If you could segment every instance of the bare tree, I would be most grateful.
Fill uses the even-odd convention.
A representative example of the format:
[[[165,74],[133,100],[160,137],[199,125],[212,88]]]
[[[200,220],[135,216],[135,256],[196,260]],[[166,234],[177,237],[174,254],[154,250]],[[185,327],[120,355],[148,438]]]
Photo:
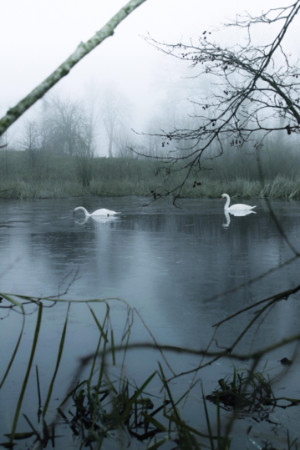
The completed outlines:
[[[71,101],[67,99],[63,99],[56,97],[52,97],[43,101],[43,118],[41,126],[44,128],[43,148],[59,153],[64,153],[70,155],[70,156],[81,153],[82,147],[82,143],[85,139],[87,132],[85,128],[87,126],[88,122],[85,111],[82,105],[77,102]]]
[[[56,97],[50,97],[43,100],[40,128],[41,143],[40,148],[54,153],[65,154],[72,157],[76,157],[77,174],[83,186],[89,187],[92,176],[92,161],[95,151],[95,119],[92,111],[89,113],[82,103]]]
[[[107,134],[108,144],[108,156],[111,157],[113,156],[113,144],[115,132],[117,121],[118,112],[116,108],[111,107],[106,109],[106,114],[103,120],[104,126]]]
[[[95,118],[92,110],[90,113],[84,111],[78,132],[78,141],[77,164],[77,173],[79,178],[81,182],[84,187],[89,187],[92,179],[93,173],[93,160],[95,152]]]
[[[36,165],[36,158],[37,152],[41,147],[41,135],[38,123],[34,121],[30,120],[30,121],[25,122],[24,130],[22,138],[20,144],[22,148],[26,151],[28,155],[29,165],[31,169],[34,169]]]
[[[275,131],[280,131],[290,135],[300,131],[300,70],[284,47],[286,35],[298,17],[300,6],[299,0],[291,5],[272,9],[257,17],[247,16],[238,16],[236,21],[227,25],[241,32],[246,31],[246,38],[229,49],[212,40],[213,36],[208,30],[203,32],[197,44],[164,44],[149,38],[151,43],[164,52],[189,63],[191,68],[196,71],[195,80],[208,75],[214,84],[212,95],[199,100],[192,101],[197,109],[193,117],[192,126],[164,131],[157,133],[166,143],[179,146],[179,142],[185,142],[184,152],[174,156],[166,150],[165,158],[171,161],[180,160],[186,161],[185,167],[189,169],[183,184],[194,166],[201,166],[202,155],[208,155],[214,145],[213,157],[223,154],[224,145],[242,146],[246,142],[251,143],[257,149],[264,138]],[[254,34],[256,26],[274,27],[276,33],[270,41],[261,45],[254,45]],[[177,188],[181,190],[182,185]]]
[[[131,113],[131,108],[130,101],[120,92],[114,87],[107,87],[102,97],[102,103],[100,107],[102,120],[107,140],[107,149],[109,157],[113,157],[120,149],[120,136],[124,136],[125,140],[128,140],[125,129],[130,127],[125,125],[128,123]]]

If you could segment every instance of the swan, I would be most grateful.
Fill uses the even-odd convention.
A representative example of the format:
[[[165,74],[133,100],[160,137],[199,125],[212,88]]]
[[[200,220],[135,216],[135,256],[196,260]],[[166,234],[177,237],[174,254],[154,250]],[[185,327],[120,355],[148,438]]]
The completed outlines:
[[[86,218],[89,217],[107,217],[114,216],[120,213],[118,213],[118,212],[104,208],[93,211],[95,212],[89,213],[84,207],[80,206],[78,207],[76,207],[73,211],[73,215],[76,211],[80,211],[79,210],[84,212]]]
[[[226,198],[226,202],[224,206],[224,211],[227,211],[234,215],[239,215],[239,212],[246,212],[250,213],[251,212],[255,213],[256,212],[252,211],[256,206],[252,206],[245,204],[235,204],[231,206],[229,206],[230,202],[230,197],[227,193],[223,193],[221,196],[221,198]],[[240,215],[244,215],[246,214],[242,214]]]

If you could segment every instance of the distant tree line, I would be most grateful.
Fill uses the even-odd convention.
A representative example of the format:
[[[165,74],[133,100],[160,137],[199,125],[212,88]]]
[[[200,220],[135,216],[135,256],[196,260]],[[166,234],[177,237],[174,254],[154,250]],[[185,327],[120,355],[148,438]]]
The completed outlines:
[[[43,100],[41,110],[38,119],[25,122],[23,137],[20,142],[22,149],[27,150],[34,157],[35,152],[41,150],[47,150],[55,153],[66,154],[72,156],[93,156],[95,148],[94,145],[94,126],[92,118],[84,108],[78,102],[67,100],[62,100],[57,97],[53,97],[49,99]]]
[[[40,155],[41,151],[64,155],[73,156],[77,158],[78,173],[84,186],[88,186],[91,178],[91,163],[95,150],[93,117],[88,112],[79,102],[61,99],[57,97],[50,97],[43,100],[41,105],[41,109],[37,119],[29,120],[25,122],[23,135],[20,140],[20,148],[27,153],[29,162],[29,168],[33,173],[40,163],[41,159]]]

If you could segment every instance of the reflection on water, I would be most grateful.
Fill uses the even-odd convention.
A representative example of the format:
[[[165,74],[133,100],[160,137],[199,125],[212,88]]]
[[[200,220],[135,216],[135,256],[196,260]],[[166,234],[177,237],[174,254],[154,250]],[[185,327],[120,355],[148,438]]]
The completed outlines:
[[[120,297],[144,314],[151,329],[158,333],[160,338],[183,344],[199,342],[199,323],[203,321],[203,334],[207,333],[213,323],[240,308],[279,291],[293,286],[298,274],[298,261],[263,279],[227,296],[221,296],[222,292],[230,290],[282,263],[292,255],[263,205],[257,208],[257,214],[250,214],[244,217],[233,217],[229,229],[224,229],[222,204],[218,201],[198,200],[182,200],[178,209],[169,204],[155,203],[143,208],[143,199],[106,199],[111,208],[122,211],[121,217],[105,218],[99,221],[89,217],[83,221],[74,220],[72,213],[74,201],[3,202],[0,214],[0,245],[2,257],[0,261],[1,291],[40,296],[55,296],[67,291],[66,297],[77,299]],[[299,242],[299,204],[278,202],[275,206],[284,230],[295,245]],[[97,202],[90,200],[89,209],[97,209]],[[219,295],[215,300],[206,301]]]
[[[224,210],[225,219],[225,223],[221,224],[224,228],[228,228],[230,225],[231,220],[230,215],[237,217],[243,217],[247,216],[251,214],[256,214],[256,212],[251,210],[243,210],[231,212],[229,214],[228,210]]]
[[[72,213],[76,200],[50,200],[30,202],[2,202],[0,212],[0,269],[1,291],[38,296],[62,296],[67,299],[120,298],[139,311],[143,322],[138,321],[132,335],[137,341],[150,339],[150,333],[160,343],[196,348],[205,348],[213,332],[212,325],[237,311],[278,292],[294,287],[299,280],[299,263],[298,259],[276,271],[271,271],[293,256],[263,203],[257,206],[256,213],[237,217],[224,216],[222,202],[214,200],[182,200],[177,209],[166,201],[143,206],[146,200],[135,198],[101,199],[101,207],[107,206],[121,212],[120,217],[74,219]],[[299,293],[276,306],[264,321],[239,344],[240,352],[270,344],[290,334],[298,332]],[[84,304],[71,308],[69,333],[72,337],[68,343],[70,350],[82,356],[94,347],[95,334],[90,313]],[[300,241],[300,203],[274,202],[273,207],[285,232],[297,248]],[[48,350],[48,356],[57,344],[65,318],[65,304],[45,312],[46,327],[41,338]],[[251,310],[223,327],[216,340],[216,346],[229,346],[254,314]],[[20,326],[19,315],[1,310],[1,320],[0,340],[7,343],[7,355]],[[129,366],[139,368],[142,361],[145,371],[152,363],[151,358],[143,354],[137,359],[129,356]],[[217,369],[208,367],[204,373],[213,383],[225,369],[223,365]],[[169,360],[180,370],[183,363],[189,369],[191,361],[171,355]],[[31,339],[30,324],[34,323],[34,316],[27,316],[28,332],[22,344],[26,350],[26,342]],[[97,199],[89,199],[84,203],[88,210],[98,209]],[[116,302],[116,320],[122,322],[123,310]],[[278,365],[280,353],[272,355],[274,368]],[[37,359],[44,359],[43,345],[37,355]],[[72,364],[68,355],[65,366],[70,368]],[[263,278],[258,277],[269,270],[269,275]],[[246,281],[257,278],[257,282],[250,283]]]
[[[83,225],[89,221],[90,220],[94,221],[98,223],[103,223],[103,224],[111,222],[118,220],[118,217],[112,216],[103,217],[101,216],[85,216],[79,219],[79,218],[74,219],[74,222],[79,225]]]

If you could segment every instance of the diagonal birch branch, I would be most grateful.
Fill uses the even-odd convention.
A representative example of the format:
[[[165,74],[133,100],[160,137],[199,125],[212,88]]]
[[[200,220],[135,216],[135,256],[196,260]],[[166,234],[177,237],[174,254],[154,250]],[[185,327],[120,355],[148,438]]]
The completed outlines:
[[[73,67],[107,38],[113,35],[116,27],[132,12],[147,0],[130,0],[127,4],[120,9],[109,21],[86,42],[81,42],[73,53],[53,72],[16,105],[8,110],[5,116],[0,119],[0,136],[27,110],[59,81],[70,72]]]

